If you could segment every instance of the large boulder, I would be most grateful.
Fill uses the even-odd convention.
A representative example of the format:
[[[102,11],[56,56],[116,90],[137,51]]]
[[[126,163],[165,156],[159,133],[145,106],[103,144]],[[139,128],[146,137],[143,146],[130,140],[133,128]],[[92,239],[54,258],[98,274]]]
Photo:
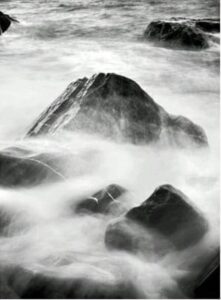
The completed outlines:
[[[210,47],[207,40],[207,36],[197,27],[193,26],[187,22],[183,22],[171,20],[167,20],[163,21],[161,20],[157,20],[151,22],[147,27],[144,33],[145,38],[151,41],[156,42],[161,45],[175,48],[194,49],[204,49]]]
[[[126,191],[123,187],[120,186],[115,184],[112,184],[94,194],[90,197],[79,202],[74,210],[78,213],[101,213],[105,214],[106,213],[111,212],[115,205],[120,206],[120,204],[116,199],[123,195]]]
[[[182,192],[169,185],[163,185],[156,189],[152,195],[144,202],[140,206],[133,208],[120,220],[118,220],[108,226],[105,237],[105,243],[110,248],[117,248],[125,250],[141,250],[138,248],[142,248],[144,234],[140,235],[141,231],[137,228],[138,224],[142,229],[144,229],[151,235],[157,237],[155,241],[159,240],[160,235],[165,243],[166,239],[170,243],[177,249],[184,249],[197,243],[204,236],[208,229],[208,223],[202,214],[193,206]],[[136,248],[140,243],[141,247]]]
[[[70,84],[61,96],[56,99],[46,111],[45,110],[28,132],[27,136],[34,136],[43,134],[52,133],[60,129],[78,130],[82,130],[88,133],[93,133],[119,140],[126,140],[135,143],[148,143],[158,141],[161,137],[163,132],[169,132],[170,139],[172,138],[174,144],[181,144],[181,140],[176,136],[184,137],[182,146],[187,145],[187,140],[196,146],[203,146],[207,145],[207,138],[202,128],[196,125],[186,118],[181,117],[177,118],[169,114],[150,97],[137,83],[130,79],[116,74],[105,74],[101,73],[91,77],[90,79],[84,78]]]

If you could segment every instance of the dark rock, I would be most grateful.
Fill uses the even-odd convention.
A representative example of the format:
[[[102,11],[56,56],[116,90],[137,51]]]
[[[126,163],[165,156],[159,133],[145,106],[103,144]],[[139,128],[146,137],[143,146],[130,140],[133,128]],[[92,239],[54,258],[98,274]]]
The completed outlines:
[[[110,249],[119,249],[128,251],[132,252],[136,252],[138,251],[140,247],[139,248],[140,235],[137,233],[139,232],[134,226],[128,219],[123,219],[123,221],[122,218],[118,221],[116,221],[109,225],[106,230],[105,235],[105,242],[106,246]]]
[[[0,185],[9,187],[10,186],[17,186],[34,185],[42,182],[47,180],[48,181],[56,180],[60,179],[59,173],[53,168],[53,164],[56,163],[56,157],[49,157],[45,154],[36,155],[30,152],[26,151],[25,152],[20,149],[16,149],[8,149],[0,153]]]
[[[111,208],[111,204],[119,197],[126,192],[126,190],[120,186],[115,184],[111,184],[113,185],[110,185],[106,188],[97,192],[89,198],[82,201],[78,204],[76,208],[76,212],[85,212],[102,213],[106,213],[110,212]]]
[[[217,33],[220,32],[220,19],[199,19],[201,20],[196,20],[195,25],[197,27],[204,31],[213,33]]]
[[[128,140],[134,143],[144,143],[155,142],[160,139],[162,130],[169,126],[171,132],[174,130],[172,124],[175,117],[169,115],[162,107],[155,103],[153,99],[137,84],[133,81],[125,77],[114,74],[105,74],[101,73],[93,76],[90,79],[84,78],[70,84],[61,96],[56,99],[54,103],[44,112],[28,132],[27,136],[34,136],[42,134],[52,133],[59,129],[80,130],[91,133],[99,134],[106,137],[110,137],[119,140]],[[179,133],[186,136],[183,146],[187,145],[186,139],[191,140],[194,145],[201,146],[207,145],[207,139],[203,129],[197,126],[189,120],[185,118],[185,122],[178,117],[175,123],[175,131],[174,144],[176,144],[176,138]],[[190,135],[188,128],[192,128]],[[198,137],[193,136],[197,133]]]
[[[220,299],[220,252],[218,252],[214,259],[204,268],[199,277],[197,281],[197,283],[194,290],[193,297],[196,299]]]
[[[165,185],[158,187],[154,192],[144,203],[137,207],[131,209],[121,221],[114,224],[109,225],[106,231],[105,242],[108,247],[114,247],[127,250],[133,248],[134,242],[139,236],[139,234],[134,236],[131,232],[133,229],[128,221],[132,221],[146,229],[153,235],[160,235],[168,240],[172,245],[178,249],[182,249],[194,245],[204,236],[208,229],[208,223],[198,210],[190,203],[186,196],[176,189],[169,185]]]
[[[97,199],[89,198],[84,200],[83,200],[79,203],[77,205],[75,211],[78,213],[86,213],[90,212],[94,213],[98,213],[98,204]]]
[[[201,49],[208,48],[209,46],[206,35],[202,31],[195,27],[183,22],[178,22],[171,20],[166,21],[152,21],[146,29],[144,34],[145,38],[151,41],[155,41],[165,46],[173,47],[177,48],[194,49]]]
[[[12,21],[13,22],[19,22],[14,18],[10,17],[9,15],[5,14],[4,13],[0,11],[0,36],[2,32],[3,34],[10,26]]]
[[[52,274],[45,274],[37,272],[33,272],[16,266],[8,266],[1,268],[0,275],[4,280],[4,286],[2,286],[7,296],[7,291],[10,291],[22,299],[67,299],[106,299],[143,298],[144,296],[136,288],[132,283],[125,280],[117,283],[108,283],[101,281],[96,281],[92,279],[76,278],[67,278],[56,276]]]
[[[194,123],[189,121],[190,120],[183,116],[174,116],[170,115],[170,117],[168,120],[166,128],[167,134],[168,139],[169,137],[170,143],[171,144],[173,144],[175,140],[175,145],[179,145],[182,146],[185,142],[185,140],[188,136],[188,142],[197,145],[201,145],[207,142],[207,138],[201,127]]]

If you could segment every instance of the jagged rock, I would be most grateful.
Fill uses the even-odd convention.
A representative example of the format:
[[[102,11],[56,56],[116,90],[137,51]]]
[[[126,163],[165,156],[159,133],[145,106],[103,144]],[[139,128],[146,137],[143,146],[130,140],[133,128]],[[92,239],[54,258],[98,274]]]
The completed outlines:
[[[105,74],[101,73],[90,78],[91,79],[84,78],[70,84],[61,96],[56,99],[51,105],[40,117],[30,129],[27,136],[34,136],[42,134],[52,133],[59,129],[82,130],[91,133],[99,134],[106,137],[110,137],[119,140],[127,140],[134,143],[143,143],[156,142],[161,138],[161,134],[163,130],[168,128],[175,145],[176,143],[177,135],[185,136],[184,142],[182,146],[188,145],[187,140],[191,141],[194,145],[201,146],[207,145],[207,139],[203,129],[187,119],[183,122],[184,118],[180,117],[175,120],[175,117],[170,115],[160,106],[135,82],[128,78],[114,74]],[[174,138],[172,134],[173,128],[175,133]],[[180,145],[180,138],[178,143]]]
[[[199,29],[185,22],[177,22],[173,20],[164,21],[158,20],[160,21],[152,21],[148,26],[145,31],[144,35],[146,39],[160,43],[161,45],[178,48],[193,49],[201,49],[208,48],[209,46],[206,35]]]
[[[68,277],[66,278],[57,276],[53,274],[45,274],[37,272],[33,272],[17,266],[5,266],[0,268],[0,277],[2,284],[3,295],[17,295],[16,298],[29,299],[106,299],[143,298],[142,292],[139,292],[132,283],[122,279],[122,281],[113,283],[107,283],[86,278],[74,278]]]
[[[139,239],[139,230],[137,230],[138,234],[137,236],[131,221],[147,229],[151,234],[159,236],[159,234],[170,242],[178,249],[182,249],[194,245],[204,236],[208,229],[208,223],[200,212],[190,203],[186,196],[176,189],[169,185],[163,185],[156,189],[152,195],[144,202],[140,206],[133,208],[126,214],[124,219],[108,226],[106,231],[105,240],[107,246],[127,250],[134,249],[135,239]]]
[[[53,167],[56,162],[56,157],[51,156],[49,157],[45,154],[36,155],[28,151],[24,151],[18,148],[12,148],[4,151],[0,153],[0,185],[9,187],[9,186],[34,185],[42,182],[45,180],[49,181],[54,180],[59,180],[60,176]]]
[[[113,184],[108,186],[108,187],[104,189],[99,191],[90,197],[80,202],[76,207],[75,211],[78,212],[84,212],[103,213],[107,213],[111,211],[112,207],[111,205],[115,202],[116,199],[126,192],[126,190],[120,186],[115,184]]]
[[[3,13],[3,12],[0,11],[0,35],[6,31],[7,31],[11,24],[11,22],[17,22],[19,21],[15,19],[8,15]]]

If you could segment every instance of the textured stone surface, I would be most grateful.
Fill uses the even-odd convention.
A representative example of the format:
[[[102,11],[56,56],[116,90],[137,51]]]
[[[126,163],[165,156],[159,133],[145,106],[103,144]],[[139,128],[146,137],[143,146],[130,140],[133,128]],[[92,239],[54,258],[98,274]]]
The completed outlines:
[[[206,35],[199,29],[187,23],[174,21],[172,20],[164,21],[158,20],[160,21],[152,21],[146,29],[144,34],[145,38],[151,41],[155,41],[160,43],[163,45],[176,48],[193,49],[201,49],[208,48],[209,46]]]
[[[97,134],[117,140],[127,140],[136,143],[148,143],[160,140],[162,130],[170,130],[170,135],[175,145],[177,136],[180,132],[182,138],[186,137],[183,146],[188,144],[186,139],[198,146],[203,146],[207,145],[207,139],[203,129],[196,125],[185,117],[185,123],[181,116],[174,121],[175,116],[171,116],[148,95],[137,83],[130,79],[116,74],[105,74],[101,73],[91,77],[90,79],[84,78],[70,84],[61,96],[56,99],[46,111],[45,110],[29,131],[27,136],[33,136],[55,132],[60,129],[77,130],[82,130],[86,132]],[[172,134],[173,128],[175,133],[174,138]],[[180,138],[178,144],[180,145]]]
[[[131,221],[145,228],[153,234],[158,236],[159,234],[170,242],[178,249],[184,249],[197,243],[204,236],[208,229],[208,223],[201,213],[192,205],[184,194],[170,185],[163,185],[156,189],[152,195],[144,202],[139,206],[131,209],[122,220],[115,221],[117,223],[110,224],[106,231],[105,242],[108,247],[117,248],[127,250],[135,249],[134,245],[137,243],[135,238],[139,239],[139,231],[134,231],[134,226],[132,222],[130,226]]]
[[[126,192],[124,188],[118,185],[114,184],[112,184],[105,188],[105,189],[101,190],[94,194],[90,197],[78,203],[76,208],[76,212],[84,212],[103,213],[107,213],[111,211],[113,203],[117,201],[115,200]]]

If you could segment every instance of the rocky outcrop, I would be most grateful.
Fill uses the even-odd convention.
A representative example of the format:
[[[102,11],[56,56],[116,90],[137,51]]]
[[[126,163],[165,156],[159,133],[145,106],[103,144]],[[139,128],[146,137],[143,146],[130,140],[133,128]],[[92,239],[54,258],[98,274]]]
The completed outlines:
[[[11,22],[17,22],[18,24],[18,20],[15,19],[8,15],[3,13],[3,12],[0,11],[0,35],[6,31],[7,31],[11,24]]]
[[[134,287],[133,283],[123,280],[119,282],[108,283],[86,278],[67,278],[51,273],[46,274],[38,272],[33,272],[17,266],[9,266],[0,266],[0,284],[1,298],[42,299],[125,299],[144,298],[144,295]]]
[[[208,229],[208,223],[201,213],[192,205],[184,194],[170,185],[163,185],[156,189],[152,195],[144,202],[139,206],[131,209],[122,219],[110,224],[106,231],[105,241],[107,246],[111,248],[117,248],[125,250],[137,250],[136,246],[143,242],[140,238],[139,229],[134,226],[140,225],[142,229],[146,229],[152,236],[156,235],[159,241],[159,234],[164,239],[168,240],[176,249],[181,249],[186,248],[195,244],[204,236]]]
[[[105,74],[101,73],[91,77],[90,79],[84,78],[70,84],[61,96],[56,99],[51,105],[40,117],[30,129],[27,136],[34,136],[42,134],[53,133],[59,129],[78,130],[82,130],[86,132],[97,134],[117,140],[124,140],[136,143],[147,143],[159,141],[162,132],[168,132],[174,144],[181,144],[180,138],[177,143],[177,136],[185,137],[182,146],[188,145],[187,139],[192,144],[199,146],[203,146],[207,145],[207,139],[204,130],[186,118],[171,116],[148,95],[137,83],[130,79],[116,74]]]
[[[190,49],[194,50],[204,49],[209,47],[209,41],[210,37],[209,33],[219,32],[220,28],[220,21],[217,19],[196,19],[176,18],[172,18],[168,20],[156,20],[151,22],[147,27],[144,33],[144,37],[149,40],[157,43],[163,46],[175,48]]]
[[[87,212],[94,213],[104,213],[102,214],[108,213],[112,211],[114,205],[119,205],[120,207],[120,203],[115,200],[118,198],[126,192],[126,190],[120,186],[115,184],[113,184],[108,186],[108,187],[104,189],[99,191],[90,197],[78,203],[75,209],[76,213],[89,213]]]

